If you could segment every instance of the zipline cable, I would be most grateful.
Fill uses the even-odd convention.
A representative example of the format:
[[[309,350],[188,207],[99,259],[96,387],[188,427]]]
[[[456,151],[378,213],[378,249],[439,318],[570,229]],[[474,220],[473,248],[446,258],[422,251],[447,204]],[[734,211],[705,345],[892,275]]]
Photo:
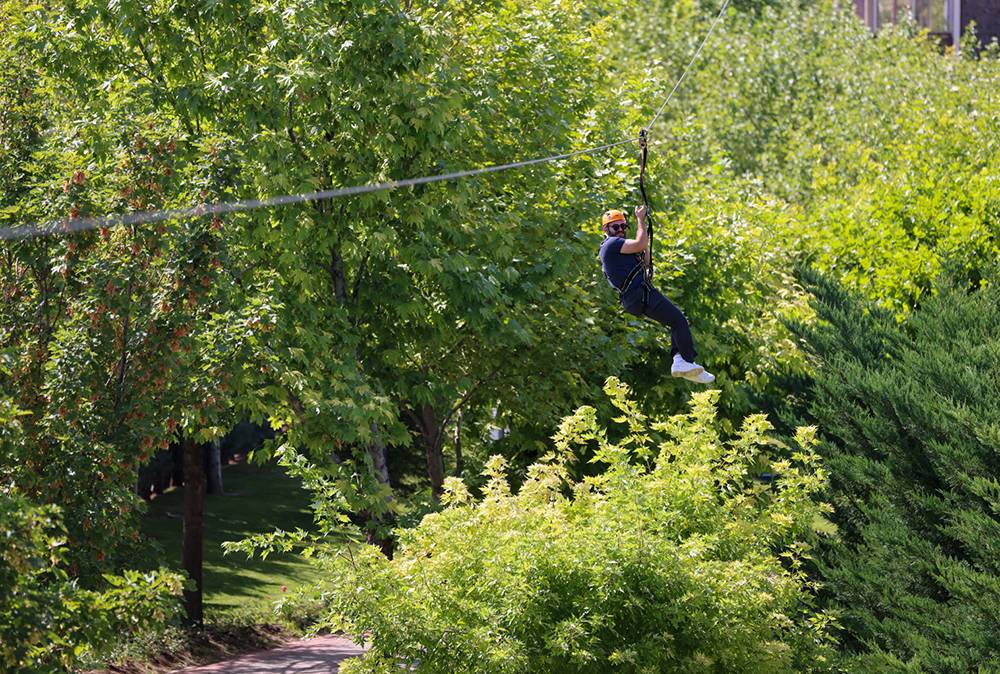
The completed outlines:
[[[331,199],[379,191],[389,190],[437,182],[455,180],[467,177],[549,162],[564,160],[584,154],[593,153],[623,145],[637,142],[638,138],[631,138],[621,141],[556,155],[481,168],[413,178],[261,199],[252,199],[212,204],[203,204],[182,208],[59,220],[25,227],[11,227],[0,229],[0,240],[19,240],[41,236],[127,225],[138,225],[174,219],[215,215],[304,202]]]
[[[252,199],[212,204],[200,204],[178,209],[167,209],[134,213],[64,219],[19,227],[0,228],[0,241],[10,241],[118,226],[146,224],[165,220],[216,215],[305,202],[332,199],[361,194],[453,180],[571,158],[582,154],[595,153],[623,145],[638,142],[641,138],[629,138],[625,140],[566,153],[556,154],[540,158],[442,174],[360,185],[313,192],[259,199]],[[699,55],[729,3],[725,0],[711,27],[677,82],[641,135],[644,139],[686,77],[688,71]]]
[[[652,126],[657,120],[684,80],[690,68],[698,57],[714,30],[716,25],[723,15],[729,3],[729,0],[725,0],[718,14],[712,24],[708,32],[683,72],[681,77],[676,83],[671,91],[655,114],[653,118],[644,129],[648,133]]]
[[[640,131],[639,135],[640,153],[640,164],[639,187],[643,205],[646,209],[646,220],[649,240],[648,247],[648,260],[646,260],[646,278],[649,282],[654,275],[653,252],[654,222],[645,187],[645,177],[648,155],[648,137],[651,127],[655,123],[686,77],[688,72],[714,31],[715,27],[723,15],[730,1],[725,0],[723,4],[705,36],[674,86],[659,108],[649,124]]]

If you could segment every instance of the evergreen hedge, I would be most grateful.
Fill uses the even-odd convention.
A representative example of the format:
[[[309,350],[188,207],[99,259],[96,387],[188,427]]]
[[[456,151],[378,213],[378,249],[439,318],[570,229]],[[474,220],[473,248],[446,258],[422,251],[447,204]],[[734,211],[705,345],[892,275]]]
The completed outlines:
[[[920,306],[902,327],[892,315],[811,272],[803,275],[814,295],[818,322],[812,327],[796,326],[817,366],[807,413],[827,437],[820,449],[830,473],[829,496],[840,532],[840,543],[824,546],[819,566],[827,589],[841,608],[845,648],[860,656],[861,672],[907,664],[916,671],[955,672],[1000,667],[1000,320],[1000,289],[992,286],[973,292],[957,287],[946,288]]]

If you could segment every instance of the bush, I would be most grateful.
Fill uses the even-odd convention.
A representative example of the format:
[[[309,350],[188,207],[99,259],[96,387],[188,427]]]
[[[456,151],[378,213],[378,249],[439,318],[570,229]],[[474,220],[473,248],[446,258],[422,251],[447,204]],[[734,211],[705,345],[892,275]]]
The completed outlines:
[[[402,532],[400,550],[391,562],[369,545],[340,557],[328,625],[371,636],[372,648],[364,659],[345,665],[345,672],[395,673],[401,662],[413,664],[417,672],[742,672],[785,672],[824,669],[831,617],[812,608],[812,585],[801,571],[813,529],[827,508],[812,499],[826,479],[812,448],[813,429],[801,428],[793,460],[770,465],[783,477],[769,486],[751,477],[769,465],[762,451],[770,425],[762,415],[748,417],[736,437],[724,439],[715,428],[717,391],[695,394],[690,414],[648,421],[630,399],[627,387],[610,378],[605,389],[629,426],[622,439],[612,442],[589,406],[564,419],[555,437],[556,451],[546,462],[533,465],[520,491],[511,493],[503,459],[495,457],[488,463],[483,498],[477,502],[457,478],[449,478],[445,511],[425,517],[419,526]],[[596,476],[574,480],[574,456],[588,452],[608,469]]]
[[[180,576],[164,572],[143,573],[127,572],[121,576],[105,576],[109,587],[101,592],[80,589],[74,581],[69,580],[60,563],[65,553],[65,533],[54,506],[35,507],[18,495],[0,492],[0,671],[49,673],[67,669],[81,656],[109,645],[119,634],[164,623],[174,615],[177,607],[175,596],[181,592]]]
[[[806,274],[821,324],[813,329],[798,327],[818,365],[808,415],[829,437],[820,450],[830,471],[830,496],[843,540],[822,548],[821,569],[826,586],[842,612],[848,651],[866,655],[865,663],[903,661],[924,671],[949,672],[1000,667],[1000,520],[996,506],[1000,497],[1000,466],[996,460],[1000,437],[1000,291],[996,286],[971,293],[962,288],[946,288],[919,307],[902,329],[892,315],[813,274]]]

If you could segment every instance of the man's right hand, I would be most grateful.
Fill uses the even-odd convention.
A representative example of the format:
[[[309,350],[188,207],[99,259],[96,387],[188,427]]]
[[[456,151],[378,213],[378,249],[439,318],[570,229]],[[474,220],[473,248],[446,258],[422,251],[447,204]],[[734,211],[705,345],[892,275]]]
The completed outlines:
[[[621,249],[621,253],[626,254],[630,254],[644,252],[648,249],[649,241],[646,226],[646,221],[648,209],[645,205],[636,207],[634,212],[638,222],[636,237],[635,239],[626,239]],[[649,256],[647,253],[646,257],[648,260]]]

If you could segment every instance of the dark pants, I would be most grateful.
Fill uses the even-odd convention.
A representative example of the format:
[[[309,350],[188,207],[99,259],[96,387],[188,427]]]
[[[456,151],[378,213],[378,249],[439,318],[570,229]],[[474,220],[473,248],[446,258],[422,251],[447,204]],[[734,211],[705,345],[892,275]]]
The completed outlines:
[[[648,317],[671,329],[671,356],[679,353],[687,362],[694,362],[696,357],[692,335],[686,317],[671,301],[655,288],[648,286],[648,300],[643,307],[641,290],[637,292],[631,290],[623,300],[629,303],[624,307],[626,311],[634,315]]]

